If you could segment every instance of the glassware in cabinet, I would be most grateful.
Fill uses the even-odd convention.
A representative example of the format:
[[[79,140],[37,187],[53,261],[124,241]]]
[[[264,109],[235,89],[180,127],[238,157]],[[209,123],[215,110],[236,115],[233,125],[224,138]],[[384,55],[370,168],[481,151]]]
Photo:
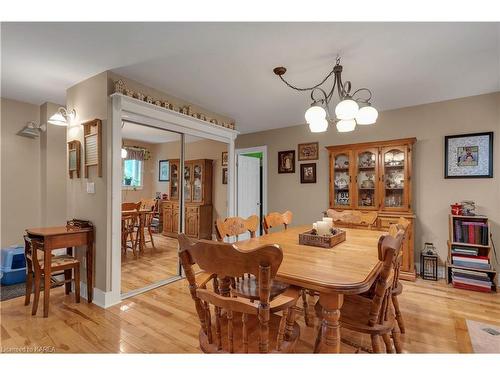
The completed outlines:
[[[348,208],[352,206],[351,189],[351,178],[350,174],[351,158],[351,152],[346,152],[344,153],[338,153],[333,156],[333,206],[339,208]]]
[[[382,163],[384,171],[382,180],[384,193],[383,204],[386,209],[392,209],[399,210],[408,208],[408,200],[407,169],[407,150],[403,147],[393,147],[389,148],[384,148],[382,155]]]
[[[378,204],[377,199],[377,180],[378,170],[377,166],[378,156],[378,151],[375,147],[374,149],[361,150],[356,152],[356,203],[357,207],[366,209],[377,208]]]

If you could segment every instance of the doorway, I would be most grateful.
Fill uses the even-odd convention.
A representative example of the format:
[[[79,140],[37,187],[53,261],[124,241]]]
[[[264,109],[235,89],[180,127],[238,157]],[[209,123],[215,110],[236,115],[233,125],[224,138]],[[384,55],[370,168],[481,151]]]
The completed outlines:
[[[253,215],[257,215],[259,219],[259,228],[257,235],[263,235],[262,219],[267,212],[267,146],[259,146],[250,148],[236,150],[236,160],[237,166],[236,170],[237,188],[237,216],[245,218]],[[240,235],[239,239],[245,239],[250,234]]]

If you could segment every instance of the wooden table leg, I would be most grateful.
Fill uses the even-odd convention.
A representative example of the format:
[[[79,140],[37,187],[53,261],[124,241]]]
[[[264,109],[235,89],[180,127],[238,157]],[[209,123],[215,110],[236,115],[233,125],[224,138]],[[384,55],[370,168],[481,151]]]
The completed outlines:
[[[44,313],[44,317],[48,317],[49,307],[50,294],[51,280],[51,260],[52,254],[51,249],[47,248],[45,243],[44,245],[44,310],[43,308]]]
[[[340,312],[343,302],[343,294],[334,294],[320,293],[319,301],[323,309],[323,327],[324,331],[322,337],[323,351],[330,353],[340,353],[340,345],[341,341],[340,332]]]
[[[67,294],[71,293],[72,289],[72,285],[71,283],[67,283],[65,284],[65,288],[66,294]],[[67,247],[66,250],[67,255],[72,256],[73,256],[73,248],[71,247]],[[67,279],[69,275],[70,279],[72,274],[71,271],[67,272],[65,270],[65,279]]]
[[[138,232],[139,238],[139,254],[143,254],[144,252],[145,243],[144,232],[144,224],[143,215],[141,212],[139,215],[139,234]]]
[[[94,245],[94,232],[90,232],[88,235],[88,240],[86,248],[86,269],[87,281],[86,279],[87,285],[87,302],[91,304],[93,297],[93,267]]]

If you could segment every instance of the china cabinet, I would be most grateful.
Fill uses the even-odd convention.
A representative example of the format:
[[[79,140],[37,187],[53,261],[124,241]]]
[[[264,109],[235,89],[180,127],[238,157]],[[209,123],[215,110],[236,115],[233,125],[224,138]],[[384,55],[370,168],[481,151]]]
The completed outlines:
[[[416,141],[415,137],[395,140],[332,146],[327,147],[329,154],[329,195],[330,208],[338,210],[378,211],[377,229],[387,230],[391,224],[396,223],[399,217],[404,217],[411,222],[408,235],[403,246],[402,278],[415,280],[413,245],[414,221],[415,217],[412,210],[411,187],[412,159],[413,146]]]
[[[212,213],[213,209],[212,202],[212,160],[207,159],[193,160],[185,161],[182,175],[180,172],[180,162],[178,159],[170,160],[170,170],[169,199],[162,202],[162,208],[161,212],[162,216],[163,228],[162,232],[164,236],[176,237],[179,230],[179,191],[183,192],[185,203],[184,219],[186,235],[194,238],[205,239],[211,239],[212,235]],[[182,188],[179,186],[182,180]]]

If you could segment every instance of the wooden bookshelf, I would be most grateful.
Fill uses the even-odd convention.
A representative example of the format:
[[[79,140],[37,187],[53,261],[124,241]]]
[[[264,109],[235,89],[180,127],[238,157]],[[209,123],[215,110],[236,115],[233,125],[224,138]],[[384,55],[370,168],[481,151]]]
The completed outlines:
[[[448,284],[452,284],[452,270],[454,269],[481,272],[488,276],[492,284],[491,292],[497,292],[498,279],[498,275],[496,271],[492,266],[492,256],[490,235],[491,231],[489,220],[487,216],[473,216],[453,215],[449,214],[449,240],[447,241],[448,249],[448,258],[446,264],[446,279]],[[480,244],[456,241],[455,230],[455,220],[460,220],[466,222],[478,222],[486,225],[487,231],[487,244]],[[452,251],[455,247],[470,248],[477,249],[478,255],[487,257],[491,269],[485,269],[454,264],[453,265]]]

